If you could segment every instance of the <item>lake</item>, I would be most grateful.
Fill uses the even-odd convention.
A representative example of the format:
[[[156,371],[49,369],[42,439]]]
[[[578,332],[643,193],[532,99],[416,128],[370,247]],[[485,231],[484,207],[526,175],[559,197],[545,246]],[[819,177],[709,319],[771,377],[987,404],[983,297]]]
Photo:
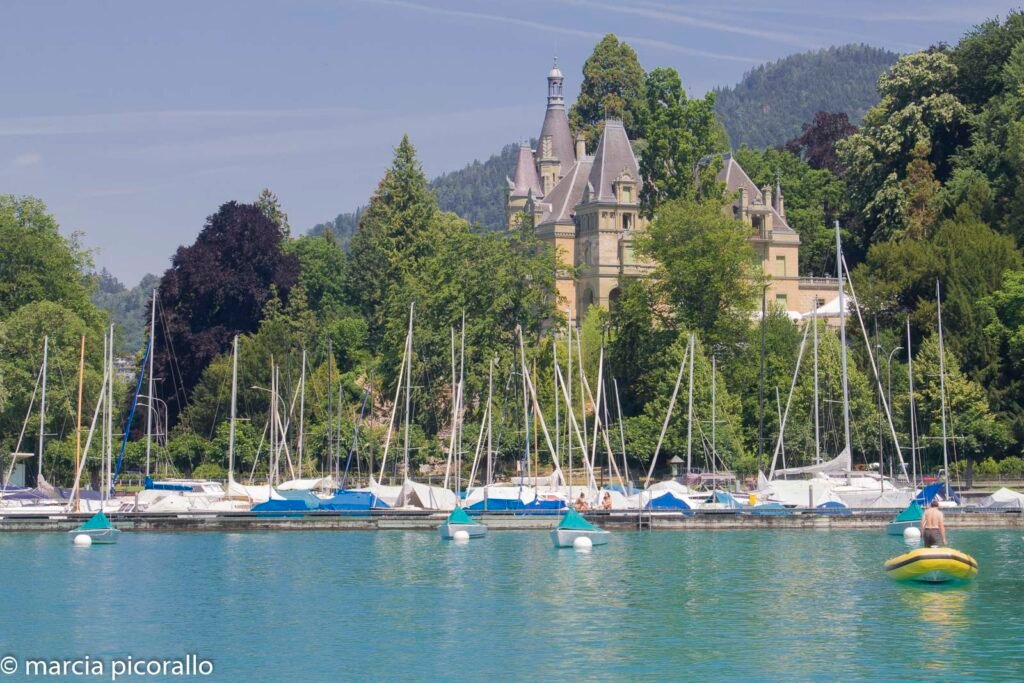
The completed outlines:
[[[727,680],[1019,680],[1024,677],[1024,544],[1021,530],[951,530],[950,543],[979,560],[980,576],[967,586],[902,585],[888,580],[882,569],[882,561],[907,549],[902,540],[878,531],[759,530],[618,533],[591,553],[553,549],[546,531],[496,532],[468,544],[442,543],[434,532],[122,533],[119,545],[74,548],[64,534],[0,534],[0,574],[3,586],[0,655],[48,660],[85,657],[111,668],[114,659],[179,659],[191,653],[215,667],[206,680]]]

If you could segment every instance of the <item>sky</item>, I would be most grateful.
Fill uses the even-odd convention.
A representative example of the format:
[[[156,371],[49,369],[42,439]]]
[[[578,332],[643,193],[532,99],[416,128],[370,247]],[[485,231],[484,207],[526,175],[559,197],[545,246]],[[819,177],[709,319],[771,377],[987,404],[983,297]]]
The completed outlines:
[[[537,136],[542,121],[548,68],[557,56],[571,100],[580,86],[582,64],[602,35],[612,31],[635,48],[644,67],[675,66],[691,95],[736,82],[753,66],[794,53],[857,41],[905,53],[943,41],[953,43],[975,23],[1004,14],[1015,5],[1004,2],[943,0],[719,0],[715,2],[570,0],[183,0],[160,3],[135,0],[4,0],[0,37],[0,193],[42,197],[66,233],[78,232],[95,260],[131,287],[147,272],[163,273],[178,245],[192,243],[208,216],[227,200],[253,201],[264,186],[278,194],[295,234],[367,202],[403,133],[409,134],[430,177],[496,153],[503,145]]]

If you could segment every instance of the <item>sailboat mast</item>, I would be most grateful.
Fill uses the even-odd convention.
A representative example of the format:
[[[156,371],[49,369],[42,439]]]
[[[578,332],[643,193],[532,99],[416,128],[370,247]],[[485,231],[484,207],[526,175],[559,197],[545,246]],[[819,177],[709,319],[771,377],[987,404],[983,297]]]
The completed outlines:
[[[107,426],[108,422],[107,418],[109,409],[109,404],[106,399],[107,391],[107,387],[105,383],[101,389],[101,394],[103,398],[102,405],[101,420],[100,465],[100,498],[102,503],[105,488],[107,443],[108,433]],[[103,347],[103,354],[102,367],[105,378],[108,372],[109,338],[108,332],[104,328]]]
[[[917,469],[916,422],[916,415],[914,395],[913,373],[912,360],[912,348],[910,330],[910,321],[908,316],[906,322],[907,344],[908,376],[909,396],[910,430],[912,469],[912,486],[916,486]]]
[[[490,358],[489,363],[488,388],[487,411],[487,485],[493,483],[493,464],[492,459],[493,455],[492,444],[492,414],[493,378],[493,367],[494,361]]]
[[[944,347],[941,305],[941,297],[940,284],[937,279],[936,284],[939,354],[941,405],[942,439],[943,461],[945,476],[945,499],[949,500],[949,471],[947,437],[946,395],[945,382]]]
[[[299,423],[298,446],[297,444],[298,474],[299,478],[303,477],[304,428],[305,383],[307,350],[303,349],[302,356],[300,383],[300,404]]]
[[[151,472],[151,454],[152,428],[154,405],[154,355],[155,325],[155,313],[157,298],[157,289],[154,288],[152,293],[149,350],[148,402],[147,419],[146,446],[146,477],[149,477]]]
[[[524,420],[525,465],[525,470],[524,475],[529,477],[530,469],[530,418],[527,370],[524,347],[522,341],[522,334],[520,330],[520,340],[521,362]],[[535,479],[534,486],[538,485]]]
[[[47,382],[48,358],[48,336],[44,336],[44,348],[42,372],[41,398],[40,409],[40,421],[38,445],[37,480],[37,487],[42,476],[45,432],[46,392]]]
[[[573,410],[572,396],[573,348],[572,332],[573,326],[572,309],[568,308],[568,319],[567,334],[568,360],[567,375],[570,380],[567,386],[563,383],[567,392],[567,408],[570,414],[567,418],[567,426],[568,436],[567,443],[569,491],[571,496],[572,491],[571,489],[573,477],[572,452],[573,452],[571,425],[571,417]]]
[[[461,474],[463,441],[463,406],[465,354],[465,338],[466,334],[465,325],[465,310],[463,310],[460,346],[459,392],[458,401],[458,406],[459,410],[457,423],[458,429],[458,447],[456,459],[456,497],[458,502],[461,489]]]
[[[626,484],[629,485],[628,466],[626,456],[626,448],[624,432],[623,418],[617,383],[617,379],[613,377],[613,384],[616,401],[620,434],[623,469],[623,474],[626,480]]]
[[[404,428],[404,478],[409,479],[409,437],[411,401],[411,372],[412,350],[412,335],[414,308],[414,302],[410,304],[410,312],[406,343],[406,352],[408,359],[406,366],[406,386]]]
[[[113,391],[114,369],[114,326],[110,325],[110,337],[108,347],[108,365],[110,375],[108,385],[107,400],[107,437],[106,470],[105,468],[106,479],[104,487],[104,499],[109,500],[112,487],[112,465],[113,453],[112,449],[113,435]]]
[[[694,369],[694,348],[695,344],[693,334],[690,338],[689,359],[689,365],[688,412],[687,439],[687,468],[686,472],[688,477],[692,464],[692,433],[693,411]]]
[[[80,358],[78,378],[77,410],[76,415],[76,455],[75,462],[76,472],[80,471],[81,455],[81,418],[83,398],[84,365],[85,343],[85,335],[81,336]],[[76,485],[75,498],[75,511],[79,513],[79,503],[80,497]]]
[[[716,357],[712,356],[712,421],[711,428],[712,432],[711,455],[712,473],[716,473],[716,384],[717,366]]]
[[[818,335],[817,310],[817,300],[815,300],[812,318],[812,323],[814,327],[813,342],[814,349],[813,368],[813,377],[814,389],[813,393],[814,407],[814,432],[815,464],[821,464],[820,443],[819,395]]]
[[[236,333],[233,342],[232,381],[231,396],[229,430],[228,469],[229,496],[230,494],[230,485],[233,480],[234,450],[235,444],[236,413],[237,407],[237,371],[238,349],[238,337]]]
[[[332,373],[333,359],[332,340],[328,337],[328,355],[327,359],[328,371],[328,381],[327,394],[328,402],[327,419],[327,429],[328,451],[327,456],[329,472],[332,479],[335,478],[335,464],[333,446],[333,378]]]
[[[841,380],[843,399],[844,449],[846,453],[846,464],[848,470],[852,455],[851,450],[851,436],[848,379],[846,331],[845,322],[845,303],[842,248],[839,223],[838,219],[835,223],[837,269],[837,279],[839,287],[840,341],[841,371]]]
[[[555,428],[555,459],[558,460],[558,452],[560,448],[560,417],[558,393],[558,386],[557,373],[553,371],[553,385]],[[556,337],[552,333],[552,345],[553,367],[558,368],[557,348]]]

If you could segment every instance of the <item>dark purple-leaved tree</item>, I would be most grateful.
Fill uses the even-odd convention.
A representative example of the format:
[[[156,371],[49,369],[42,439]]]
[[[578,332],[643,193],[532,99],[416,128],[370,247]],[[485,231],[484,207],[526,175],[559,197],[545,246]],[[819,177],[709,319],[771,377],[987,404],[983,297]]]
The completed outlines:
[[[158,382],[156,396],[168,403],[170,426],[176,423],[203,371],[217,355],[228,350],[234,335],[255,332],[267,301],[276,293],[284,302],[298,277],[299,265],[296,257],[283,251],[281,230],[257,205],[232,202],[225,203],[211,216],[191,247],[179,247],[160,283],[155,334],[154,375]]]
[[[820,111],[815,114],[812,122],[803,124],[801,135],[787,142],[783,148],[807,162],[812,168],[828,170],[840,177],[844,176],[844,170],[836,155],[836,143],[857,131],[857,127],[851,124],[846,113],[832,113]]]

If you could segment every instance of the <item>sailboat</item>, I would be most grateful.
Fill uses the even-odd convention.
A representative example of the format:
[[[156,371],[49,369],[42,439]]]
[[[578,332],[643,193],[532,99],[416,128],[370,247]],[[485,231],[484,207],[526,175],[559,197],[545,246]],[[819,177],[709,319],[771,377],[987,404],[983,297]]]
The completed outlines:
[[[409,439],[410,435],[412,354],[414,302],[410,306],[409,320],[402,369],[404,373],[405,395],[404,399],[403,476],[402,486],[397,487],[397,495],[393,495],[394,487],[386,487],[371,479],[369,491],[395,508],[410,508],[451,511],[456,507],[457,500],[455,495],[451,490],[414,481],[410,476]],[[380,469],[380,478],[383,479],[397,404],[398,392],[386,441]],[[401,371],[398,386],[402,385]]]
[[[488,528],[482,523],[473,520],[463,508],[457,506],[452,512],[447,519],[439,528],[439,532],[442,539],[447,540],[455,539],[457,533],[463,531],[467,533],[469,538],[476,538],[485,537]]]
[[[112,544],[116,543],[121,531],[113,525],[101,509],[82,525],[67,532],[73,542],[78,536],[83,535],[88,536],[93,544]]]
[[[808,335],[806,327],[799,350],[789,395],[780,426],[780,432],[768,477],[758,473],[758,496],[771,498],[789,506],[812,507],[833,504],[837,501],[851,508],[900,508],[909,504],[915,494],[912,488],[899,486],[881,473],[857,472],[852,469],[850,415],[846,334],[845,286],[849,284],[856,305],[856,298],[843,255],[838,221],[835,228],[837,263],[837,279],[839,283],[840,348],[842,391],[843,447],[836,457],[827,461],[804,466],[775,469]],[[891,435],[896,446],[904,476],[907,476],[886,399],[883,393],[880,398],[886,414]],[[870,345],[867,350],[880,394],[881,386]],[[859,308],[855,305],[862,331],[867,339]]]
[[[576,511],[570,508],[566,512],[559,525],[551,531],[550,536],[555,548],[572,547],[578,538],[587,538],[594,546],[608,544],[610,537],[610,532],[595,525],[588,521]]]

